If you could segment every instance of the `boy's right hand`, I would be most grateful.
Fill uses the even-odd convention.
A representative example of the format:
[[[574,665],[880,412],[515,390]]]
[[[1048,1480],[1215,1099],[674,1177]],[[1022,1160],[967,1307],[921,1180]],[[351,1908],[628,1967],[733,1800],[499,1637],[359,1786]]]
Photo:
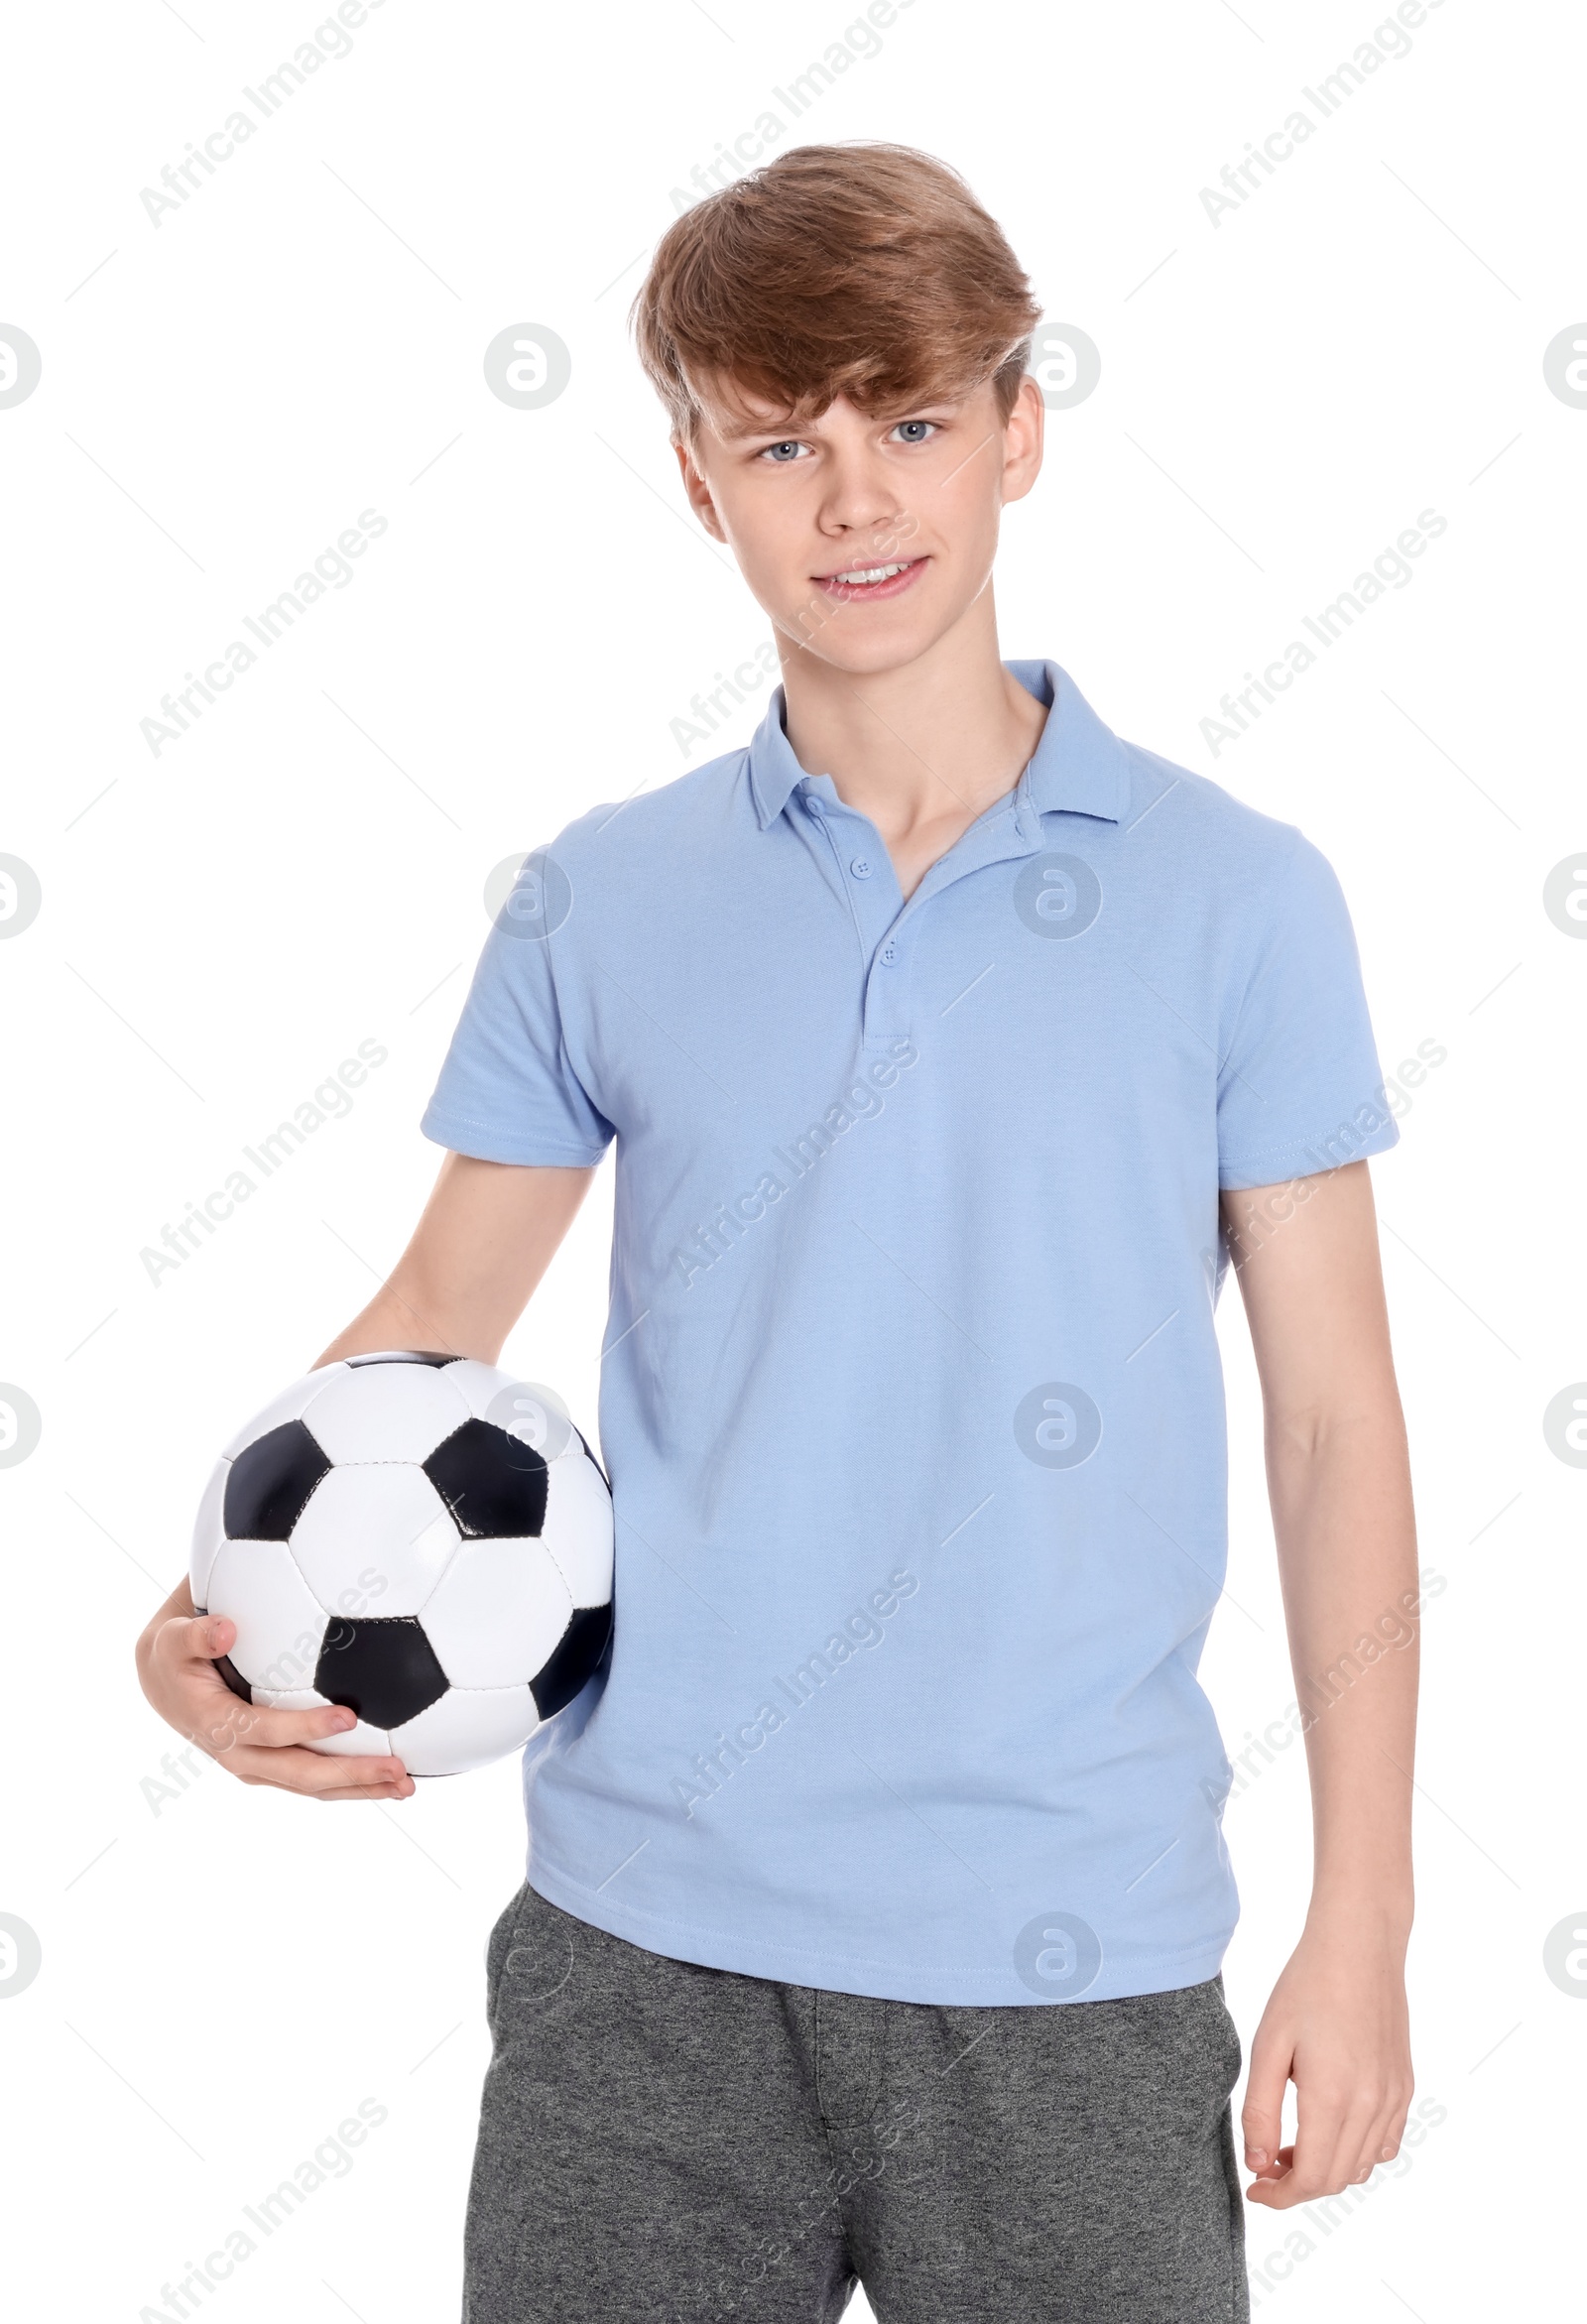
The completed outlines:
[[[230,1690],[214,1659],[230,1651],[237,1626],[224,1616],[195,1615],[185,1580],[138,1639],[137,1667],[144,1693],[163,1719],[247,1784],[266,1784],[326,1800],[404,1798],[417,1786],[397,1757],[328,1755],[306,1748],[311,1741],[352,1728],[356,1722],[352,1711],[339,1706],[288,1709],[249,1705]]]

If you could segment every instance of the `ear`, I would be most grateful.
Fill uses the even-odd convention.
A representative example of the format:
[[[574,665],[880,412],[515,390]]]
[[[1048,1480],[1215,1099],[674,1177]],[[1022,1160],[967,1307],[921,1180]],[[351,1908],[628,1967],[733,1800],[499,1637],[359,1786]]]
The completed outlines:
[[[1042,464],[1045,409],[1038,382],[1029,371],[1022,380],[1005,428],[1002,494],[1004,504],[1025,497],[1034,486]]]
[[[685,494],[694,512],[709,535],[725,546],[727,537],[717,514],[709,485],[686,442],[675,436],[671,440],[679,465]]]

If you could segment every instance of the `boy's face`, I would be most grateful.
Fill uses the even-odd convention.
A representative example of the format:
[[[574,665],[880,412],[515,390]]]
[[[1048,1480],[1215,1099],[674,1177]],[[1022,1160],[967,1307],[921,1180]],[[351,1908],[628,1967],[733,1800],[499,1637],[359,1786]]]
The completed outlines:
[[[1001,424],[990,382],[964,400],[938,400],[870,418],[841,396],[815,421],[797,421],[726,381],[713,383],[696,445],[675,447],[688,496],[708,533],[731,548],[751,591],[774,623],[785,658],[791,646],[855,674],[910,665],[952,629],[987,588],[997,548],[1001,508],[1029,491],[1040,467],[1042,407],[1038,383],[1027,375],[1007,425]]]

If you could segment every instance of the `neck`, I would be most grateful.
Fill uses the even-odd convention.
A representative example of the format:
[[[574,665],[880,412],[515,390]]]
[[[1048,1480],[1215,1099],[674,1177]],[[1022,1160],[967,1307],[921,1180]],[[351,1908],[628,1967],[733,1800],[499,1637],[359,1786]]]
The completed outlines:
[[[922,655],[908,664],[878,672],[849,673],[793,645],[784,654],[786,731],[794,756],[806,774],[829,774],[843,802],[871,818],[886,841],[937,829],[963,828],[1014,788],[1039,737],[1047,710],[1002,666],[990,582],[960,622]]]

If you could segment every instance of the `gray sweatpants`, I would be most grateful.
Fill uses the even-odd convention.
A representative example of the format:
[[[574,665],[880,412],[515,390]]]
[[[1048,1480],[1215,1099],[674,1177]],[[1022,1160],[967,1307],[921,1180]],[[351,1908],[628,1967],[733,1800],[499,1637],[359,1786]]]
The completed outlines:
[[[1229,2102],[1241,2052],[1219,1980],[1149,1996],[1065,2005],[950,2007],[873,1999],[747,1976],[654,1954],[565,1913],[525,1884],[497,1921],[488,1949],[488,2004],[493,2039],[468,2206],[463,2324],[817,2324],[841,2315],[859,2278],[881,2324],[1247,2324],[1242,2216]]]

